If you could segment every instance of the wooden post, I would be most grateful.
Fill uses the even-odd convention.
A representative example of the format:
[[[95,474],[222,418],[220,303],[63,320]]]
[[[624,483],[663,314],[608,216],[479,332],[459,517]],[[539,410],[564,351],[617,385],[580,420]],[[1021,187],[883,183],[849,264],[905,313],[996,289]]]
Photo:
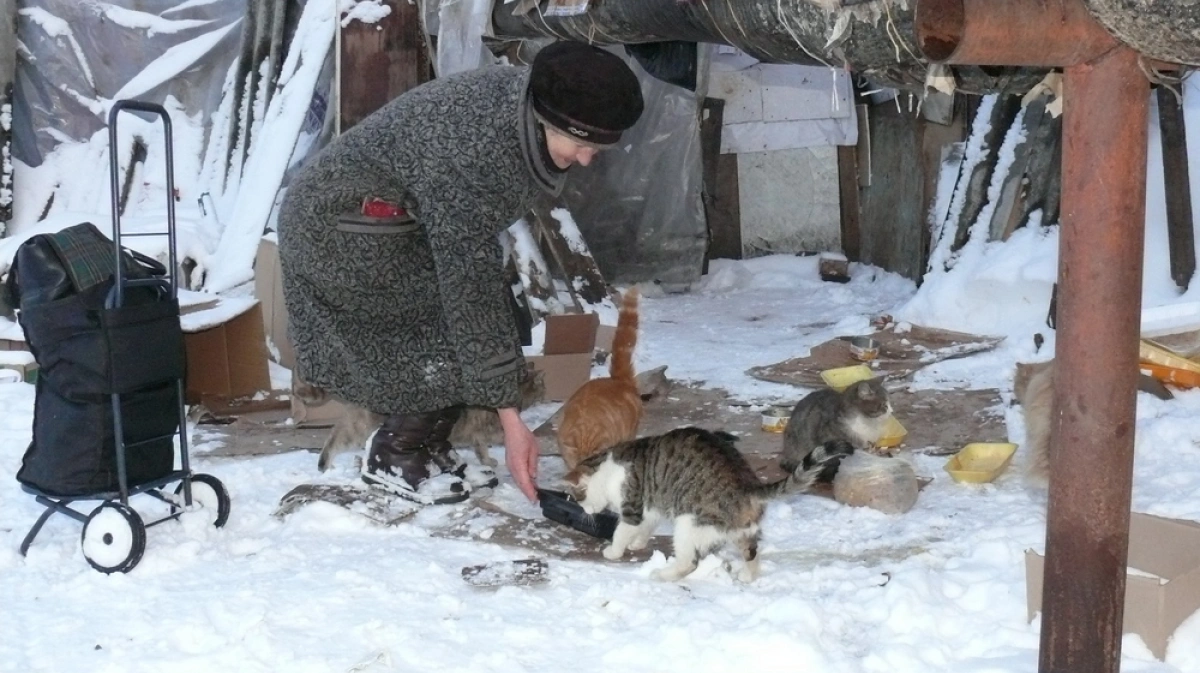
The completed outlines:
[[[431,79],[431,65],[423,31],[419,3],[401,1],[388,3],[392,11],[376,24],[353,21],[340,30],[340,65],[338,75],[339,133],[344,132],[400,94]]]
[[[861,212],[859,198],[859,178],[857,156],[857,148],[853,146],[837,146],[837,155],[841,241],[842,250],[850,261],[859,261],[861,253],[861,232],[860,228]]]
[[[1187,143],[1182,103],[1183,89],[1181,84],[1178,96],[1164,85],[1159,85],[1157,89],[1164,179],[1171,276],[1182,290],[1186,290],[1195,271],[1194,227],[1191,201]]]
[[[16,0],[0,0],[0,45],[4,45],[0,50],[0,237],[7,233],[7,223],[13,218],[13,164],[11,152],[11,136],[16,57],[16,28],[17,4]]]
[[[701,110],[700,130],[703,182],[702,198],[706,217],[709,241],[705,261],[716,258],[740,259],[742,255],[739,197],[736,154],[721,154],[724,100],[713,98],[705,98]]]

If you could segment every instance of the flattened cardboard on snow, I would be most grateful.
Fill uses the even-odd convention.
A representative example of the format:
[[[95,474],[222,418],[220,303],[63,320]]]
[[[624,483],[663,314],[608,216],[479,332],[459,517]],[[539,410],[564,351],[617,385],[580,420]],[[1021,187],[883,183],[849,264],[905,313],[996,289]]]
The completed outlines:
[[[188,403],[197,403],[207,396],[229,399],[250,395],[271,389],[267,351],[260,303],[256,300],[219,298],[217,302],[194,303],[181,310],[181,323],[184,334],[187,363],[186,399]]]
[[[295,361],[294,349],[287,333],[287,314],[284,299],[277,241],[265,236],[260,242],[255,262],[255,293],[261,303],[265,331],[267,336],[278,351],[278,363],[289,369],[294,369]]]
[[[596,314],[562,314],[546,316],[545,342],[542,355],[527,356],[526,361],[532,364],[535,370],[543,372],[547,401],[564,401],[590,378],[599,319]]]
[[[1156,658],[1163,659],[1168,642],[1179,625],[1200,608],[1200,523],[1171,519],[1138,513],[1131,513],[1128,564],[1130,568],[1126,581],[1123,632],[1139,634]],[[1043,584],[1044,556],[1027,549],[1025,557],[1026,563],[1028,619],[1032,619],[1041,608]]]

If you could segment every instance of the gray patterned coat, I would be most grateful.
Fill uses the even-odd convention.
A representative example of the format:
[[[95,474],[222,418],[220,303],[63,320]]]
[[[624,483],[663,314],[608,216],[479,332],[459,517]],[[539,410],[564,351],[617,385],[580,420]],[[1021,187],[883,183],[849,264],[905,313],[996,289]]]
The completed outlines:
[[[429,82],[397,98],[330,143],[301,170],[290,185],[279,212],[278,233],[284,293],[300,377],[335,396],[381,414],[429,412],[461,403],[493,407],[516,406],[522,357],[514,320],[508,303],[498,234],[528,211],[540,188],[557,193],[563,180],[545,155],[544,139],[527,103],[528,68],[495,66]],[[365,197],[376,197],[408,207],[416,222],[354,223]]]

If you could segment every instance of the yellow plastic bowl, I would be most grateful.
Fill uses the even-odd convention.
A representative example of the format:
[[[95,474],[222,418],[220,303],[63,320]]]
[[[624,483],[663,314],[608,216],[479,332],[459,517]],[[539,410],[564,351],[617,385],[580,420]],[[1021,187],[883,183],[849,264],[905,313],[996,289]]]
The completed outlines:
[[[896,419],[894,415],[889,415],[886,427],[882,436],[875,445],[880,448],[889,448],[897,446],[903,441],[907,434],[906,428]]]
[[[1009,464],[1017,448],[1017,443],[970,443],[947,461],[945,469],[955,481],[967,483],[987,483],[993,481]]]
[[[856,365],[852,366],[828,369],[821,372],[821,378],[828,386],[836,391],[841,392],[858,381],[867,380],[875,377],[875,373],[868,365]]]

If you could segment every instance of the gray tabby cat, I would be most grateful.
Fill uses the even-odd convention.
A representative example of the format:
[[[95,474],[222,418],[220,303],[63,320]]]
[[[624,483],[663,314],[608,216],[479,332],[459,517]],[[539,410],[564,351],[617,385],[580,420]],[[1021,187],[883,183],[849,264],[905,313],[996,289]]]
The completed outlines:
[[[841,392],[830,389],[819,390],[805,396],[795,407],[784,431],[781,467],[790,474],[801,467],[807,470],[811,465],[810,452],[832,440],[849,442],[855,449],[863,450],[874,444],[883,436],[889,415],[892,411],[887,392],[879,378],[873,378],[854,383]],[[832,471],[820,474],[820,481],[830,482],[837,470],[835,465]]]
[[[472,446],[481,463],[494,467],[499,463],[488,454],[489,447],[503,443],[503,434],[496,409],[467,406],[450,432],[449,440],[453,446]],[[318,461],[318,469],[323,472],[328,469],[335,455],[344,451],[353,451],[363,449],[369,436],[383,421],[385,417],[358,406],[343,403],[346,409],[342,417],[337,421],[321,451]],[[544,400],[545,396],[544,373],[528,366],[520,384],[520,409],[525,409]],[[328,396],[323,389],[310,385],[294,376],[292,394],[310,406],[317,406],[327,400]]]
[[[621,443],[585,460],[565,477],[573,485],[584,511],[591,515],[608,508],[621,514],[610,545],[602,551],[607,559],[618,560],[627,549],[644,549],[659,522],[665,517],[674,519],[674,563],[653,572],[653,578],[674,582],[693,572],[701,558],[729,542],[738,548],[745,562],[736,575],[741,582],[751,582],[759,575],[757,549],[766,500],[787,492],[804,492],[810,489],[819,473],[855,451],[847,442],[833,442],[812,451],[813,466],[774,483],[762,483],[733,443],[736,436],[689,427]]]

